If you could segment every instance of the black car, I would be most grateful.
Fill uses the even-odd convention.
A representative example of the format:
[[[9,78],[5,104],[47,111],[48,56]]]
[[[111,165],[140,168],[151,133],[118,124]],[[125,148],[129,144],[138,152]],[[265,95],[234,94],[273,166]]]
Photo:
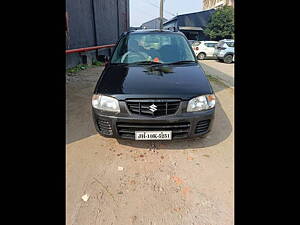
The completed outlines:
[[[215,96],[212,88],[203,70],[199,64],[185,36],[180,32],[175,32],[160,30],[140,30],[128,32],[122,35],[115,48],[111,58],[107,60],[105,68],[98,81],[92,99],[92,107],[94,123],[97,131],[104,136],[140,140],[167,140],[206,135],[211,129],[215,112]]]

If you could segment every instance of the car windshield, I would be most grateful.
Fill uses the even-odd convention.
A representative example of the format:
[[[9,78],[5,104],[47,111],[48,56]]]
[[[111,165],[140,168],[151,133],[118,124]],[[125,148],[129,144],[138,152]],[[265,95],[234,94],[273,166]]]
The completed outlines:
[[[170,63],[187,62],[191,61],[196,62],[196,60],[193,54],[190,46],[188,41],[183,36],[179,34],[165,33],[141,33],[137,34],[130,34],[121,39],[115,50],[110,63],[116,64],[123,63],[127,64],[148,63],[150,64],[155,63]]]

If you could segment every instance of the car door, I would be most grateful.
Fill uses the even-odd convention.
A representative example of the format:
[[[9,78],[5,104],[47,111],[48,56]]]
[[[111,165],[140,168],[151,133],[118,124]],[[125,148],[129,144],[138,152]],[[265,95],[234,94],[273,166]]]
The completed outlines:
[[[205,42],[201,45],[200,52],[203,52],[207,55],[205,56],[209,56],[207,54],[208,49],[208,45],[206,44],[209,44]]]
[[[207,43],[206,47],[207,45],[207,49],[206,52],[207,50],[207,55],[208,57],[212,57],[214,53],[215,49],[215,45],[217,44],[214,43]]]
[[[214,55],[217,56],[218,56],[221,50],[222,45],[223,47],[224,42],[222,41],[220,41],[215,47]]]

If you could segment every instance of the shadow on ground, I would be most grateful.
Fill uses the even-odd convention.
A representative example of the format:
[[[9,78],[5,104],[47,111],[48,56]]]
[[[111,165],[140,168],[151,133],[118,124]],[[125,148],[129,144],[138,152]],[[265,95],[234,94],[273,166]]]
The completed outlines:
[[[97,81],[103,69],[101,66],[96,68],[91,68],[81,72],[74,75],[67,76],[66,89],[66,121],[66,144],[69,144],[75,141],[88,137],[92,135],[97,134],[97,131],[95,130],[92,118],[91,98]]]

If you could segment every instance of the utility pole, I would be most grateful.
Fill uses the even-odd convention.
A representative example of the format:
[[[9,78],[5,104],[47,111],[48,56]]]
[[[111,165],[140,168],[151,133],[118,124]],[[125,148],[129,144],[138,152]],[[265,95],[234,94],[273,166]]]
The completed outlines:
[[[163,6],[164,0],[160,0],[160,29],[163,29]]]

